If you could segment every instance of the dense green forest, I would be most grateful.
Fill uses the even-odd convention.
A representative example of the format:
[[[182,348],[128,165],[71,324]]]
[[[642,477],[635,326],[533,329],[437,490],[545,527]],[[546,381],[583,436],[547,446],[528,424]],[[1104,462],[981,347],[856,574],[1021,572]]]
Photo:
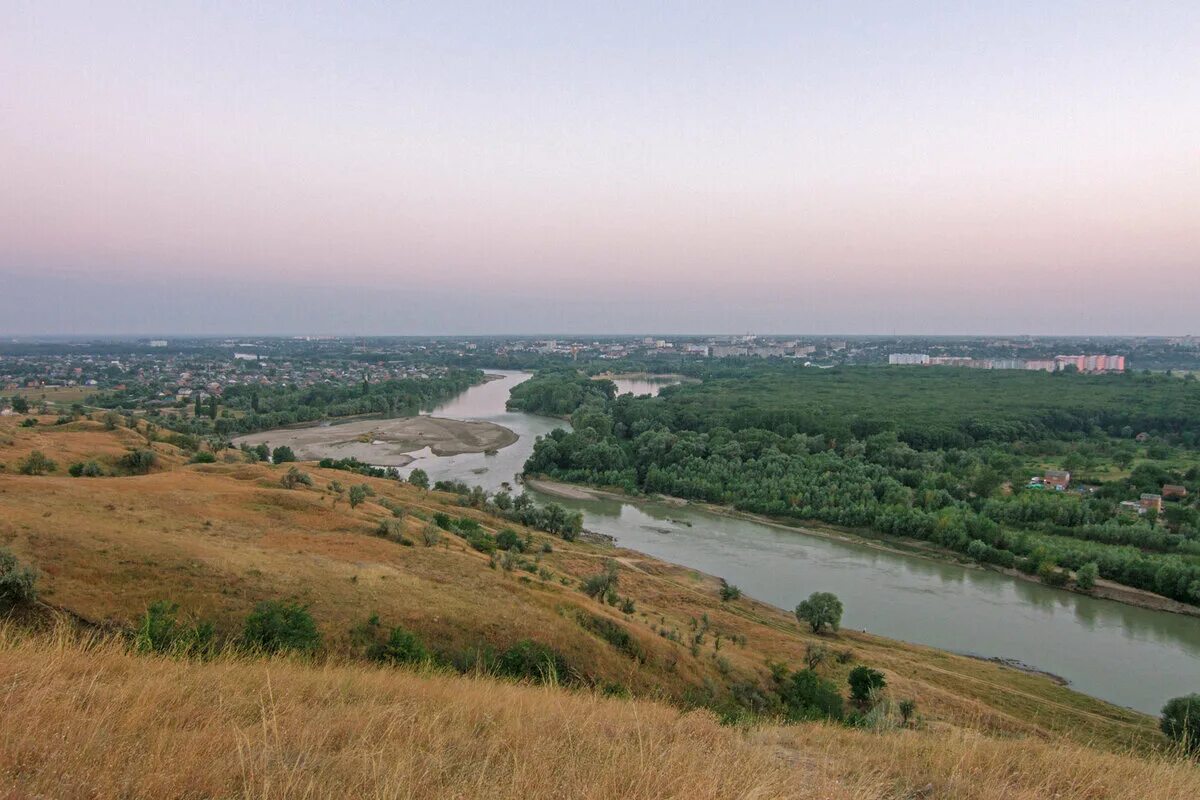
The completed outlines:
[[[218,401],[198,401],[191,415],[164,413],[155,414],[155,421],[162,426],[185,434],[230,436],[323,419],[364,414],[378,414],[384,416],[411,416],[453,397],[484,380],[483,371],[454,369],[443,375],[425,378],[406,378],[374,383],[323,383],[305,387],[240,384],[227,387]],[[89,398],[90,405],[118,409],[139,408],[140,398],[135,391],[100,393]]]
[[[578,371],[572,368],[551,368],[538,371],[536,380],[525,381],[512,389],[507,407],[511,410],[554,416],[568,416],[582,405],[612,400],[616,395],[616,386],[611,380],[583,378]]]
[[[638,492],[670,494],[780,517],[825,522],[930,541],[981,561],[1037,573],[1050,583],[1068,583],[1071,570],[1080,570],[1188,602],[1200,602],[1200,513],[1192,504],[1200,486],[1200,383],[1161,376],[1094,376],[996,371],[867,367],[820,370],[765,363],[713,366],[700,383],[668,387],[657,397],[615,396],[580,372],[543,372],[521,386],[520,409],[561,415],[574,397],[573,432],[557,431],[537,443],[526,472]],[[1186,486],[1190,496],[1140,516],[1119,506],[1171,483]],[[1059,467],[1074,472],[1070,492],[1027,487],[1031,477]]]

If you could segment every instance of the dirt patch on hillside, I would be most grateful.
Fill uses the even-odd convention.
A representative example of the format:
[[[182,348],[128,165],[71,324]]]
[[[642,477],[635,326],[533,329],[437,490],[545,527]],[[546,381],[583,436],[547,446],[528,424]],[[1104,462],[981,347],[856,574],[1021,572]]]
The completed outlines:
[[[353,457],[367,463],[379,466],[404,466],[413,461],[412,452],[428,447],[434,455],[441,456],[497,450],[517,442],[519,436],[509,429],[489,422],[456,420],[425,416],[404,418],[359,420],[343,424],[268,431],[245,435],[234,440],[235,445],[267,443],[270,447],[289,446],[300,460],[340,459]]]

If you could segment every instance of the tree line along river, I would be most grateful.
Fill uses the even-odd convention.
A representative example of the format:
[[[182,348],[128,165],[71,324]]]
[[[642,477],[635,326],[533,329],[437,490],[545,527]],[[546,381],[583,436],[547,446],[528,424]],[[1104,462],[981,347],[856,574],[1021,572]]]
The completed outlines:
[[[725,578],[756,598],[790,609],[813,591],[834,591],[846,606],[843,626],[960,653],[1009,659],[1066,678],[1076,690],[1154,715],[1167,699],[1200,690],[1200,619],[1145,609],[1060,590],[994,572],[908,555],[713,513],[697,507],[645,501],[551,497],[529,490],[539,502],[554,502],[583,512],[585,528],[613,536],[620,546]],[[424,469],[432,480],[459,480],[493,491],[515,484],[536,438],[568,422],[505,410],[510,389],[530,376],[524,372],[491,371],[504,377],[469,389],[431,412],[434,416],[495,422],[519,434],[518,441],[490,456],[480,453],[440,457],[421,452],[412,466]],[[620,392],[655,393],[661,381],[617,380]]]

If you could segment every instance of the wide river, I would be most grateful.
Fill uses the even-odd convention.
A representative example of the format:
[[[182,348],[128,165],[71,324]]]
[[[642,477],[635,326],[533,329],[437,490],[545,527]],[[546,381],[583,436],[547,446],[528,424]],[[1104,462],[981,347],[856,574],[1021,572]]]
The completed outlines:
[[[813,591],[834,591],[846,605],[843,626],[970,655],[1008,658],[1066,678],[1076,690],[1155,715],[1168,698],[1200,691],[1200,619],[1143,609],[1055,589],[995,573],[872,548],[710,513],[694,507],[608,499],[573,500],[531,493],[541,502],[553,501],[584,513],[586,528],[614,536],[621,546],[722,577],[755,597],[788,610]],[[515,481],[538,436],[568,425],[564,421],[504,410],[510,389],[528,377],[528,373],[492,371],[505,377],[470,389],[431,412],[438,417],[494,421],[519,433],[519,441],[491,456],[475,453],[440,458],[421,452],[413,466],[425,469],[432,479],[457,479],[494,491]],[[618,381],[620,390],[655,394],[662,382]]]

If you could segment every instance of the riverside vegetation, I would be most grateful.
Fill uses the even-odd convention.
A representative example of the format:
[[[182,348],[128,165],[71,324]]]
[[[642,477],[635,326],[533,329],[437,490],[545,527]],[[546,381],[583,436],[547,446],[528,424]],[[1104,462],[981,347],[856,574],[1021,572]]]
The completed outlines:
[[[183,435],[227,437],[330,418],[369,414],[386,417],[413,416],[483,381],[484,372],[474,369],[450,369],[441,374],[423,378],[402,378],[373,383],[363,380],[360,384],[326,383],[303,387],[278,385],[265,387],[249,383],[230,385],[218,398],[212,395],[203,400],[198,392],[193,403],[182,400],[165,409],[160,407],[153,386],[135,384],[123,390],[110,390],[91,395],[87,400],[91,406],[118,410],[146,409],[150,422]]]
[[[538,443],[525,468],[528,473],[638,493],[659,493],[797,521],[810,520],[928,542],[982,563],[1021,570],[1052,584],[1091,589],[1098,577],[1187,603],[1200,603],[1200,416],[1200,383],[1163,376],[1135,375],[1094,376],[952,369],[876,368],[804,369],[789,363],[761,362],[696,368],[702,382],[667,387],[656,397],[615,396],[611,386],[575,369],[546,369],[514,390],[513,406],[539,413],[569,414],[574,431],[556,430]],[[1120,503],[1163,492],[1165,484],[1185,487],[1188,496],[1165,498],[1162,514],[1129,512]],[[1063,493],[1025,485],[1051,468],[1072,471],[1072,490]]]
[[[1043,677],[837,627],[841,605],[832,597],[809,596],[792,615],[754,601],[722,580],[583,538],[572,514],[447,482],[430,488],[419,471],[404,482],[353,463],[264,463],[239,449],[185,449],[141,420],[110,423],[97,413],[59,425],[0,421],[0,615],[0,788],[20,796],[388,796],[857,797],[1184,797],[1200,793],[1200,774],[1151,718],[1080,695]],[[1189,700],[1161,726],[1183,740]],[[51,463],[28,475],[16,468],[36,451]],[[100,476],[74,475],[61,465],[96,463]]]

